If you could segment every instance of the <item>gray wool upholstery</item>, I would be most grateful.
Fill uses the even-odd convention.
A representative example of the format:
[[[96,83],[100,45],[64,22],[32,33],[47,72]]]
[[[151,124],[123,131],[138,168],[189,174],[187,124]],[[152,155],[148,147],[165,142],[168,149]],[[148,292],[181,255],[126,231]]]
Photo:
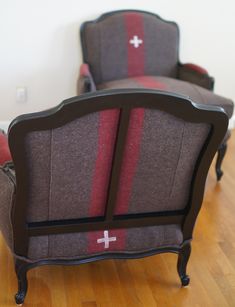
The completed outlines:
[[[98,89],[102,89],[129,88],[144,88],[144,87],[156,89],[160,89],[179,94],[187,96],[193,101],[201,104],[217,106],[224,108],[224,109],[230,119],[233,115],[234,105],[233,101],[224,97],[217,95],[210,91],[206,89],[189,82],[184,81],[166,77],[158,76],[138,76],[140,77],[122,79],[120,80],[106,82],[98,86]]]
[[[28,203],[27,222],[80,218],[85,217],[104,215],[109,176],[111,168],[111,159],[117,127],[118,111],[114,109],[90,114],[52,130],[35,131],[28,133],[25,141],[27,161],[27,168],[29,172]],[[211,128],[207,124],[189,123],[175,117],[163,111],[144,109],[132,109],[125,151],[122,170],[119,184],[118,197],[115,209],[116,215],[121,212],[132,213],[154,212],[178,210],[185,208],[188,202],[190,182],[199,153]],[[96,241],[104,236],[103,231],[98,231],[30,237],[27,261],[46,259],[81,258],[87,255],[98,255],[105,252],[140,252],[160,247],[174,246],[179,247],[183,240],[181,225],[158,225],[158,226],[124,229],[110,229],[110,235],[117,238],[116,244],[110,242],[110,247],[107,251]],[[10,217],[13,200],[14,186],[7,176],[1,170],[0,174],[1,194],[1,228],[8,244],[12,247],[12,227]],[[129,183],[129,198],[126,190]],[[143,125],[139,119],[143,117]],[[103,185],[99,187],[101,181]]]
[[[30,260],[55,259],[71,259],[75,258],[78,259],[90,255],[99,255],[99,254],[115,252],[123,252],[130,253],[147,251],[161,247],[166,247],[171,246],[179,247],[183,240],[182,232],[179,225],[166,225],[162,226],[156,226],[136,228],[131,228],[127,230],[126,237],[126,241],[122,249],[115,249],[115,245],[108,249],[107,251],[103,250],[99,252],[91,252],[88,243],[90,233],[85,232],[83,233],[77,233],[54,235],[35,237],[31,237],[30,240],[28,256]],[[104,236],[101,232],[92,232],[94,235],[97,233],[97,238]],[[124,230],[120,229],[119,233]],[[96,244],[95,240],[92,244]]]
[[[190,83],[195,84],[206,89],[211,90],[213,89],[214,85],[214,79],[207,74],[209,73],[202,73],[198,71],[187,66],[187,64],[185,65],[180,64],[182,65],[178,65],[178,76],[177,74],[178,79],[183,80],[181,81],[186,81]]]
[[[13,250],[13,234],[11,217],[12,209],[14,205],[15,195],[15,186],[11,179],[9,177],[4,170],[3,167],[0,167],[0,229],[7,243],[11,250]]]
[[[163,21],[162,19],[153,14],[137,12],[117,12],[93,23],[86,23],[82,29],[83,35],[83,47],[86,48],[86,54],[85,61],[89,64],[92,75],[96,84],[100,84],[104,82],[128,77],[130,70],[128,67],[128,62],[132,61],[133,57],[128,47],[131,46],[129,41],[136,35],[143,40],[143,44],[139,48],[143,48],[143,52],[141,58],[142,74],[151,75],[163,75],[172,77],[176,77],[177,73],[178,51],[178,42],[179,36],[177,24]],[[134,47],[133,52],[138,51]]]
[[[179,61],[178,49],[179,43],[179,29],[176,23],[165,21],[155,14],[139,11],[124,10],[104,14],[97,20],[90,22],[85,22],[81,29],[81,34],[84,60],[90,69],[91,74],[96,85],[97,89],[120,88],[133,88],[137,87],[150,88],[160,88],[156,86],[150,86],[145,82],[141,85],[134,78],[153,76],[167,85],[161,89],[189,96],[189,98],[198,103],[213,105],[223,107],[230,118],[232,117],[234,105],[232,101],[208,91],[213,89],[214,79],[210,77],[206,70],[193,64],[181,64]],[[131,42],[135,36],[142,42],[135,46]]]

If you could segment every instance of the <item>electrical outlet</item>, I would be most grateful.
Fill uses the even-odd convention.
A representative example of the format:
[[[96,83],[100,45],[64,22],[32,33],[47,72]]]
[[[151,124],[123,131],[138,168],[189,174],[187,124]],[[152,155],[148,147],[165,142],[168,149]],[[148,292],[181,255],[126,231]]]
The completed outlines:
[[[27,100],[27,91],[26,87],[17,87],[16,92],[16,102],[19,103],[25,103]]]

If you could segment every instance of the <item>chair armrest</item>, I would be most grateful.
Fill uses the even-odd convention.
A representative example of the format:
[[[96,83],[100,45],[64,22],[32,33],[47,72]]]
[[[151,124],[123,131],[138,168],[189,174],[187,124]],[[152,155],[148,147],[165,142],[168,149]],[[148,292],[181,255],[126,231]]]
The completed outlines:
[[[83,94],[87,92],[91,92],[96,91],[96,87],[91,73],[89,67],[89,65],[85,63],[82,63],[80,67],[80,74],[78,80],[77,87],[77,91],[78,95]]]
[[[2,131],[0,131],[0,165],[2,165],[6,162],[9,161],[13,160],[12,159],[8,144],[8,139],[6,134]]]
[[[0,193],[0,229],[8,245],[13,252],[13,241],[12,218],[12,212],[14,209],[15,198],[16,192],[16,183],[14,170],[6,164],[5,163],[4,167],[0,166],[0,188],[1,186]]]
[[[205,88],[212,91],[214,87],[214,78],[210,76],[209,75],[206,69],[203,68],[197,65],[191,63],[181,64],[183,63],[178,63],[178,79],[190,82]]]

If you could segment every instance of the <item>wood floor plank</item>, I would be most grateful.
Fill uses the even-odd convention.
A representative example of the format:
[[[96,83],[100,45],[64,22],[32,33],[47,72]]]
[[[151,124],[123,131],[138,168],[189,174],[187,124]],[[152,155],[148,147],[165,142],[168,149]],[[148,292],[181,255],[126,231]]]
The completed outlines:
[[[28,272],[29,286],[28,294],[24,306],[37,307],[140,307],[168,307],[199,307],[203,306],[210,307],[235,307],[235,164],[235,130],[231,138],[223,165],[224,175],[221,182],[217,183],[214,168],[214,161],[210,170],[206,184],[205,196],[202,208],[196,224],[192,246],[192,252],[188,267],[188,272],[191,278],[191,282],[188,288],[181,288],[176,269],[177,255],[171,254],[164,254],[136,260],[114,260],[102,261],[74,267],[50,266],[39,267]],[[14,265],[12,256],[0,234],[0,307],[10,307],[15,306],[14,295],[17,289],[17,283],[14,271]]]

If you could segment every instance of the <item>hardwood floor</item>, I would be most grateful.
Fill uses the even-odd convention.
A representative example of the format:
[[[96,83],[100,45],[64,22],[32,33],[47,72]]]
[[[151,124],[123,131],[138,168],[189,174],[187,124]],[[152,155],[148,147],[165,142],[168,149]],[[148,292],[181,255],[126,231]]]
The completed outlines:
[[[172,254],[158,255],[138,260],[103,261],[74,267],[46,266],[29,271],[29,291],[24,306],[41,307],[95,307],[99,306],[112,307],[166,306],[209,307],[235,306],[235,164],[235,130],[228,145],[228,151],[223,166],[225,174],[221,182],[217,184],[213,164],[208,177],[204,202],[196,225],[192,247],[192,252],[188,267],[188,272],[191,278],[191,285],[186,288],[181,288],[176,269],[177,256]],[[12,258],[1,236],[0,239],[0,307],[15,306],[13,298],[17,288]]]

